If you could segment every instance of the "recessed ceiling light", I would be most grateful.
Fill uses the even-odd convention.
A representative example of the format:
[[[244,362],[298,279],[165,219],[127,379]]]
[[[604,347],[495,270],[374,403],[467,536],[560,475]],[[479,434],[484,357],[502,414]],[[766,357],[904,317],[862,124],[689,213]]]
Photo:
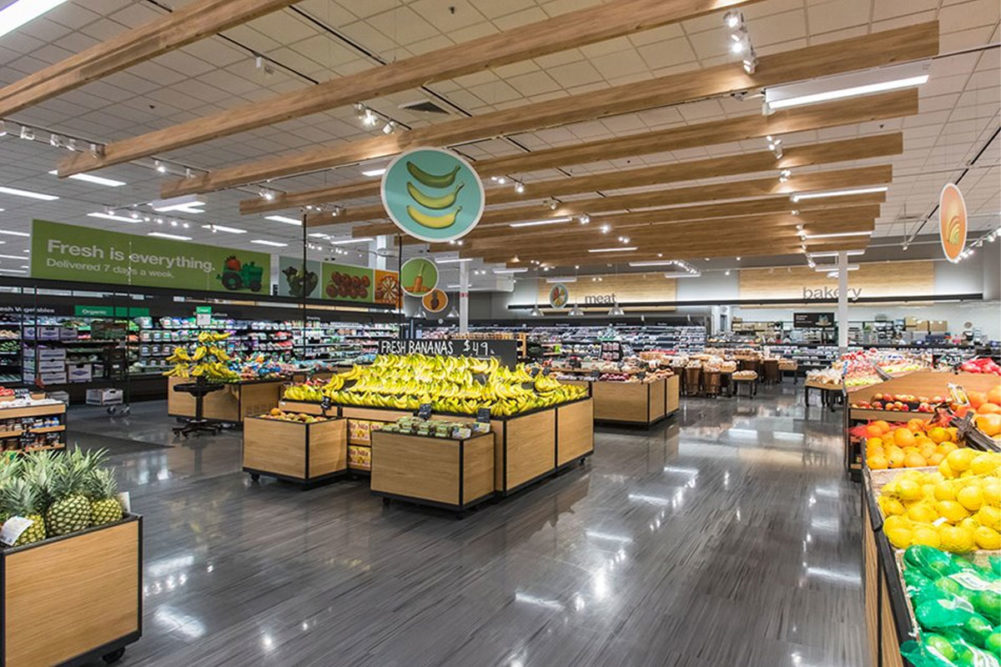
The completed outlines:
[[[119,221],[135,224],[140,222],[140,220],[129,217],[116,215],[100,212],[94,212],[92,213],[88,213],[87,216],[96,218]]]
[[[381,168],[364,170],[363,169],[361,173],[365,176],[369,177],[373,177],[382,176],[386,172],[386,168],[385,167]]]
[[[559,217],[541,220],[512,223],[509,226],[513,228],[517,228],[526,227],[548,225],[568,222],[573,218],[566,216],[564,217]]]
[[[111,187],[118,187],[126,185],[125,182],[84,173],[71,175],[67,178],[84,182]],[[51,175],[58,175],[57,170],[52,170],[48,172]]]
[[[820,192],[802,193],[798,193],[791,196],[792,202],[797,202],[801,200],[852,195],[885,192],[888,190],[888,186],[878,186],[876,187],[851,189]]]
[[[267,240],[255,239],[250,243],[275,247],[286,247],[289,243],[271,241]]]
[[[0,187],[0,194],[6,194],[23,197],[47,201],[52,201],[60,198],[57,196],[29,191],[6,187]],[[0,16],[2,16],[2,12],[0,12]]]
[[[0,11],[0,36],[7,34],[66,1],[67,0],[18,0]]]
[[[267,220],[294,225],[301,226],[302,223],[300,219],[293,218],[285,216],[277,215],[272,215],[264,217]]]
[[[358,238],[335,239],[331,239],[330,242],[333,245],[344,245],[368,242],[375,240],[373,237],[356,237]]]
[[[191,237],[166,233],[158,232],[148,232],[147,235],[149,236],[162,238],[174,240],[185,241],[191,240]]]
[[[7,230],[0,230],[0,234],[15,236],[24,237],[30,237],[30,233],[22,232]]]
[[[588,249],[588,253],[595,253],[618,252],[629,252],[637,250],[639,248],[632,246],[628,246],[626,247],[620,247],[602,248]]]
[[[230,227],[219,225],[207,224],[202,226],[203,228],[208,229],[213,232],[223,232],[237,234],[242,234],[247,233],[246,230]]]

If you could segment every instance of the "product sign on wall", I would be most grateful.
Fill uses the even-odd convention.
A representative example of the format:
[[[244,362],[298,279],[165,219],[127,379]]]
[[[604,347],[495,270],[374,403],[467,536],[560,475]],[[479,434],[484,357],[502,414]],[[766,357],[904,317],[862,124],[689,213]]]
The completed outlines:
[[[428,242],[442,242],[461,238],[477,225],[483,212],[485,199],[482,182],[472,166],[465,160],[451,151],[435,148],[417,148],[399,155],[388,167],[381,181],[381,198],[388,216],[406,234]]]
[[[400,281],[403,292],[410,296],[422,297],[437,286],[439,277],[436,265],[427,258],[412,258],[403,263],[400,274]]]
[[[965,246],[967,235],[967,211],[964,198],[958,187],[951,183],[947,183],[943,188],[940,194],[939,209],[939,228],[941,245],[946,258],[953,263],[959,262]]]
[[[114,232],[38,220],[33,220],[31,241],[31,278],[198,290],[268,294],[270,280],[270,254]]]
[[[353,265],[306,260],[306,272],[302,272],[302,258],[279,257],[278,295],[302,298],[304,289],[308,298],[388,305],[397,305],[400,297],[399,282],[396,272],[385,271]]]

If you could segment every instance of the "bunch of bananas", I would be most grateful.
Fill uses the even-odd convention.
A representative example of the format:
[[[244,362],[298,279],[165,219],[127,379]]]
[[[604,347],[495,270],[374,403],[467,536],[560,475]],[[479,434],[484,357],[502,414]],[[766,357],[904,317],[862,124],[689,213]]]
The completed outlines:
[[[308,384],[294,384],[287,387],[284,392],[283,396],[285,400],[295,401],[316,402],[322,401],[323,397],[323,393],[320,387]]]
[[[190,368],[188,363],[177,363],[172,369],[163,373],[164,376],[186,378],[190,377]]]
[[[219,381],[231,381],[238,380],[241,375],[237,372],[232,370],[219,360],[212,362],[205,362],[197,364],[190,372],[190,375],[194,377],[205,376],[207,379]]]
[[[230,337],[232,332],[214,332],[204,331],[199,333],[197,339],[199,343],[203,345],[224,340]]]
[[[168,361],[174,363],[189,362],[193,360],[188,353],[187,349],[181,346],[179,346],[174,348],[173,353],[165,359]]]

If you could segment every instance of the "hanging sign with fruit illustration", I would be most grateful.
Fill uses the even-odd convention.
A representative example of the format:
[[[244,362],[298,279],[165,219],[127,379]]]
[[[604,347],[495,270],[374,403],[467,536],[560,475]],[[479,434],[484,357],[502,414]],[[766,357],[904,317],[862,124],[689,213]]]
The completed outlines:
[[[436,265],[428,259],[419,257],[408,260],[401,266],[400,281],[403,292],[411,296],[422,297],[432,291],[438,284],[438,271]]]
[[[549,291],[549,303],[552,308],[561,310],[565,308],[569,300],[569,291],[565,284],[561,283],[557,283],[552,285]]]
[[[381,187],[382,202],[390,218],[406,234],[428,242],[442,242],[461,238],[476,226],[483,212],[485,199],[481,180],[471,165],[465,160],[453,152],[436,148],[416,148],[400,155],[390,164],[383,176]]]
[[[951,183],[947,183],[943,188],[940,194],[939,211],[939,227],[941,244],[946,258],[953,263],[959,262],[965,246],[967,235],[967,212],[964,198],[958,187]]]
[[[447,294],[441,290],[436,288],[425,294],[422,299],[422,303],[425,309],[431,313],[438,313],[443,311],[447,308],[449,301]]]

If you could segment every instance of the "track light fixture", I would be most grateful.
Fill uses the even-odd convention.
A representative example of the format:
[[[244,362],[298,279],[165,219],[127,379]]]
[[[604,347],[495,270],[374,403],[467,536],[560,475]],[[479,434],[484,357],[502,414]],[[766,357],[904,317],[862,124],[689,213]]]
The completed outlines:
[[[525,186],[522,182],[515,181],[514,189],[516,193],[521,194],[523,194],[525,190]]]
[[[749,47],[747,53],[744,57],[742,63],[745,72],[749,75],[755,74],[758,63],[757,57],[753,47]]]
[[[50,146],[57,148],[62,147],[63,142],[61,137],[57,134],[52,133],[50,136],[49,142]]]
[[[783,158],[782,140],[777,138],[774,139],[769,136],[767,139],[768,141],[768,148],[773,154],[777,160]]]
[[[382,130],[383,134],[389,135],[395,132],[396,126],[395,121],[390,120],[383,126]]]
[[[791,176],[791,171],[788,169],[784,169],[779,172],[779,182],[784,183],[788,181]]]
[[[167,169],[165,165],[159,160],[154,160],[154,167],[156,171],[162,174],[167,173]]]
[[[590,223],[591,219],[589,215],[585,213],[578,216],[578,220],[581,225],[586,225]]]
[[[22,126],[20,132],[20,138],[25,140],[32,141],[35,139],[35,133],[33,129],[29,127]]]

